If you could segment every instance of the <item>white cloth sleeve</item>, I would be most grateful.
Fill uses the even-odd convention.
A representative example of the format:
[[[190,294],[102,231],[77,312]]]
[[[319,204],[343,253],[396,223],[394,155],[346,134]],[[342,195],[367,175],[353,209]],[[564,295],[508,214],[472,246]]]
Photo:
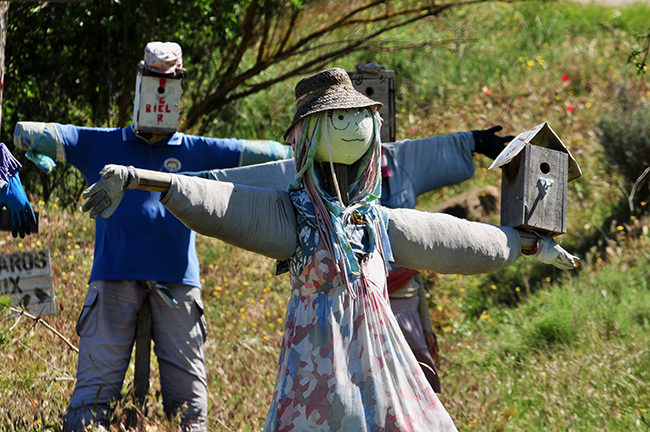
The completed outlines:
[[[59,162],[66,162],[66,156],[62,140],[54,123],[31,122],[23,121],[16,124],[13,138],[13,142],[16,147],[25,151],[33,151],[47,156]]]
[[[428,270],[448,274],[476,274],[492,272],[511,265],[520,255],[521,247],[519,233],[512,228],[469,221],[440,213],[430,213],[409,209],[385,209],[389,217],[389,234],[395,265],[420,270]]]
[[[180,175],[172,175],[172,181],[168,192],[161,197],[161,203],[189,228],[203,235],[218,238],[232,245],[276,259],[282,260],[292,257],[297,247],[297,225],[292,203],[288,193],[274,190],[233,184]]]

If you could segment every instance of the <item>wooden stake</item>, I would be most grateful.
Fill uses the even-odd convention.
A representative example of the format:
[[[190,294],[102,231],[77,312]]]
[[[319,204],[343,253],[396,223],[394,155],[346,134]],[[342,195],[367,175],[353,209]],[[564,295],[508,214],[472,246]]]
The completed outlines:
[[[8,22],[8,17],[9,1],[0,1],[0,126],[2,121],[2,103],[4,90],[5,58],[5,52],[7,32]]]
[[[142,406],[148,393],[150,384],[150,364],[151,342],[152,337],[151,308],[149,295],[152,291],[148,290],[148,294],[144,301],[140,310],[138,316],[135,352],[134,377],[134,390],[137,401]]]

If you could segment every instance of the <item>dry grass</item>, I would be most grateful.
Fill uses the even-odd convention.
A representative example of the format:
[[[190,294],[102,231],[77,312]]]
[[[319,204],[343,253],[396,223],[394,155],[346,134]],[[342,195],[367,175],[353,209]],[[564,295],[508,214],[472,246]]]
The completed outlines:
[[[431,285],[430,308],[441,342],[443,402],[461,430],[500,431],[649,431],[650,309],[648,282],[648,218],[641,212],[632,217],[619,211],[627,196],[621,179],[609,170],[598,142],[597,120],[608,111],[619,82],[633,83],[642,99],[648,96],[647,80],[637,78],[625,61],[633,40],[632,22],[648,22],[649,10],[641,6],[620,12],[592,7],[532,4],[526,6],[488,5],[476,10],[449,16],[439,26],[481,39],[461,59],[457,49],[395,55],[376,60],[398,69],[399,138],[411,138],[500,125],[513,135],[547,120],[579,161],[585,175],[570,185],[569,232],[559,242],[583,258],[582,267],[570,275],[522,258],[514,267],[489,275],[466,277],[425,274]],[[275,277],[272,261],[202,236],[198,238],[209,332],[206,348],[210,395],[210,430],[249,431],[262,429],[273,387],[289,287],[287,276]],[[50,332],[24,318],[19,322],[5,314],[0,321],[0,429],[10,431],[61,431],[64,410],[74,387],[76,354]],[[4,234],[0,243],[3,253],[50,248],[59,314],[44,318],[75,344],[79,343],[74,328],[86,288],[92,257],[94,226],[77,208],[70,212],[37,203],[42,219],[42,233],[20,240]],[[428,210],[455,193],[500,181],[499,172],[487,171],[488,160],[476,158],[477,173],[471,182],[432,193],[419,199],[419,208]],[[174,423],[163,418],[155,360],[147,416],[135,416],[133,431],[174,430]],[[115,430],[127,429],[126,415],[133,407],[129,386],[134,374],[127,372],[124,401],[118,406]],[[283,101],[286,95],[268,98]]]

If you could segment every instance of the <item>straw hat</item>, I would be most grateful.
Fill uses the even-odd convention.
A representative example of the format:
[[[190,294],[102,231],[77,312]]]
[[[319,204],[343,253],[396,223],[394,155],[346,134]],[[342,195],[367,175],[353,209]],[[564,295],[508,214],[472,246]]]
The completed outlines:
[[[332,68],[301,79],[295,87],[296,105],[296,112],[291,124],[287,129],[284,135],[285,141],[288,134],[297,122],[308,115],[329,110],[357,108],[372,107],[381,108],[382,103],[372,100],[356,90],[353,86],[349,76],[346,71],[340,68]]]

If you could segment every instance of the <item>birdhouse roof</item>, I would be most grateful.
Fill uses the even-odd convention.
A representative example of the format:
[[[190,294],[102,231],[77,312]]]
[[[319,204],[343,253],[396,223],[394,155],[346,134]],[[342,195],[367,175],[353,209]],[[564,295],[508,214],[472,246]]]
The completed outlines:
[[[568,180],[569,182],[578,178],[582,175],[581,169],[569,150],[546,121],[529,130],[521,133],[512,140],[493,162],[489,169],[499,167],[507,164],[511,161],[524,149],[526,145],[535,145],[546,148],[567,153],[569,158],[568,171]]]

